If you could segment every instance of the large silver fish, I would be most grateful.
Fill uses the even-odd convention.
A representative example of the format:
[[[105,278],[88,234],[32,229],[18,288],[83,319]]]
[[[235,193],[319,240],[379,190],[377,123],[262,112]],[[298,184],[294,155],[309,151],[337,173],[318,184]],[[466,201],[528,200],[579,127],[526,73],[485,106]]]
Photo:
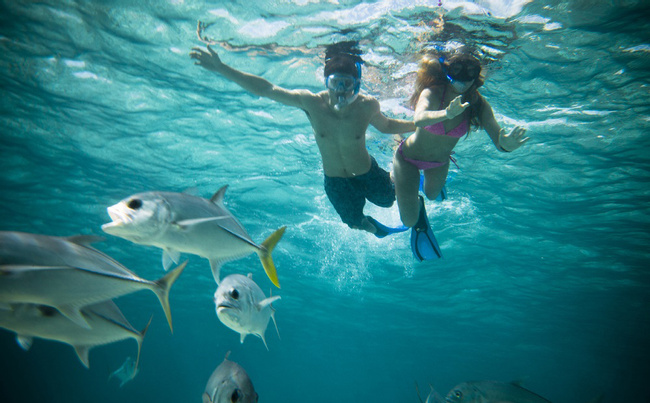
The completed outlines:
[[[471,382],[465,382],[456,386],[446,395],[446,403],[551,403],[548,400],[520,386],[516,383],[509,383],[494,381],[475,381]]]
[[[155,293],[161,303],[171,330],[172,324],[169,303],[169,290],[183,270],[187,262],[181,265],[157,281],[149,281],[141,278],[108,256],[89,246],[90,242],[98,241],[102,238],[90,236],[79,236],[66,238],[26,233],[0,231],[0,303],[10,304],[19,303],[31,303],[52,306],[80,326],[88,328],[89,324],[80,311],[82,307],[142,290],[149,290]]]
[[[271,253],[287,227],[282,227],[269,236],[261,245],[255,243],[240,223],[223,204],[227,184],[214,194],[210,200],[182,193],[164,192],[149,192],[132,195],[107,209],[112,222],[103,225],[102,229],[108,233],[131,241],[138,244],[155,246],[163,249],[163,267],[167,270],[172,261],[177,262],[181,252],[189,253],[204,257],[209,260],[215,281],[219,283],[220,279],[219,270],[224,262],[241,258],[253,253],[257,253],[269,278],[278,288],[280,287]]]
[[[139,371],[137,367],[137,362],[132,359],[131,357],[127,357],[124,363],[116,370],[110,374],[108,380],[112,379],[114,377],[120,380],[120,388],[129,381],[133,380]]]
[[[138,347],[138,353],[135,365],[137,367],[139,360],[142,342],[149,324],[140,332],[134,329],[114,303],[109,300],[88,306],[82,309],[81,313],[91,327],[90,329],[81,327],[64,316],[57,310],[49,306],[33,304],[15,304],[9,309],[5,306],[0,309],[0,327],[13,331],[17,334],[16,338],[18,343],[23,349],[27,350],[31,347],[34,337],[62,342],[69,344],[73,347],[83,365],[89,367],[88,353],[91,348],[131,338],[137,341]]]
[[[259,287],[252,279],[252,275],[245,276],[238,274],[226,276],[217,289],[214,295],[217,316],[223,324],[242,335],[240,339],[242,344],[247,334],[253,334],[260,337],[268,350],[265,338],[265,330],[271,317],[277,330],[274,314],[274,310],[271,303],[281,298],[276,296],[267,298]]]
[[[228,352],[222,363],[217,367],[208,380],[202,399],[203,403],[256,403],[258,400],[258,395],[255,391],[252,382],[244,369],[238,364],[227,359],[230,353]]]

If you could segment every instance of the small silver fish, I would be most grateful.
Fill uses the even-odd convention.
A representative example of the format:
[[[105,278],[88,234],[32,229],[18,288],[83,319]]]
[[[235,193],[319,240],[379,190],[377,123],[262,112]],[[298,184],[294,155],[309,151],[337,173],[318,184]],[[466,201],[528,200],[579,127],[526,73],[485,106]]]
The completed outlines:
[[[220,267],[225,262],[242,258],[252,253],[257,253],[270,280],[279,288],[276,269],[271,256],[272,251],[287,227],[282,227],[273,233],[260,245],[255,243],[244,228],[223,204],[224,197],[227,186],[224,186],[215,193],[210,200],[182,193],[164,192],[147,192],[133,195],[106,209],[113,222],[104,224],[102,228],[105,232],[128,240],[138,244],[155,246],[163,249],[163,267],[167,270],[172,261],[177,262],[181,251],[208,258],[214,278],[218,285],[220,279]]]
[[[111,299],[142,290],[150,290],[158,297],[171,329],[172,325],[169,303],[169,290],[183,270],[187,262],[181,265],[157,281],[149,281],[141,278],[108,256],[89,246],[89,242],[94,242],[101,238],[89,236],[79,236],[66,238],[26,233],[0,231],[0,303],[10,304],[19,303],[31,303],[52,306],[80,326],[88,328],[89,325],[79,309],[94,303]]]
[[[110,374],[108,380],[112,379],[114,377],[121,381],[120,388],[129,381],[133,380],[139,371],[137,364],[131,357],[127,357],[126,361],[116,370]]]
[[[138,352],[135,365],[137,369],[142,342],[151,321],[147,325],[142,331],[135,330],[123,315],[114,302],[109,300],[88,306],[82,309],[81,313],[91,327],[90,329],[81,327],[64,316],[57,310],[49,306],[33,304],[18,304],[12,305],[10,310],[4,307],[0,310],[0,327],[15,332],[18,344],[25,350],[29,350],[33,342],[34,337],[66,343],[72,346],[83,365],[89,369],[88,354],[91,348],[131,338],[137,341],[138,347]]]
[[[278,300],[281,296],[274,296],[267,298],[259,287],[252,279],[252,275],[245,276],[238,274],[226,276],[217,289],[214,295],[217,316],[224,325],[241,334],[240,340],[242,344],[247,334],[259,335],[268,351],[267,344],[265,340],[265,330],[271,317],[279,334],[274,315],[274,310],[270,303]]]
[[[456,386],[446,395],[446,403],[550,403],[548,400],[520,386],[516,383],[509,383],[494,381],[474,381],[462,383]]]
[[[238,364],[227,359],[230,353],[228,352],[222,363],[217,367],[208,380],[202,399],[202,403],[256,403],[258,400],[258,395],[255,391],[252,382],[244,369]]]

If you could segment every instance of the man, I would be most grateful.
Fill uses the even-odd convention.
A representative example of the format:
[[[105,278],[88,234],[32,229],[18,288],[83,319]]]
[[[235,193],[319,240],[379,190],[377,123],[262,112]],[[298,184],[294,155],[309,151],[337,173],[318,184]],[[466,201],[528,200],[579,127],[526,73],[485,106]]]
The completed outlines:
[[[325,175],[325,188],[327,195],[343,222],[352,228],[365,230],[381,238],[393,232],[407,230],[403,226],[397,229],[385,227],[371,217],[362,214],[366,199],[381,207],[391,207],[395,200],[395,191],[389,173],[378,167],[374,158],[370,156],[366,148],[365,137],[367,128],[370,124],[382,133],[393,134],[415,131],[415,124],[411,121],[388,118],[381,113],[379,103],[375,98],[359,93],[362,60],[355,42],[343,42],[328,47],[324,72],[327,90],[316,93],[306,90],[290,90],[275,85],[260,77],[237,70],[223,63],[216,52],[208,45],[206,50],[196,47],[190,52],[190,57],[196,60],[196,64],[221,75],[255,95],[268,98],[283,104],[302,109],[310,121],[321,156]]]

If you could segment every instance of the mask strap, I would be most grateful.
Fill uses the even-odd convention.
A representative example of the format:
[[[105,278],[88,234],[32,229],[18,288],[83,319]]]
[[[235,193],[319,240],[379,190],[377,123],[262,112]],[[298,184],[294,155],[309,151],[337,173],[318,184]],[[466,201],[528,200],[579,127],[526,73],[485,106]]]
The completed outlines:
[[[448,71],[446,66],[445,63],[446,60],[444,56],[441,56],[438,60],[441,66],[442,71],[449,81],[452,81],[448,74]]]
[[[358,79],[357,77],[356,83],[354,89],[354,93],[356,94],[359,92],[360,88],[362,73],[361,64],[363,63],[359,61],[355,63],[355,65],[357,69],[357,73]]]

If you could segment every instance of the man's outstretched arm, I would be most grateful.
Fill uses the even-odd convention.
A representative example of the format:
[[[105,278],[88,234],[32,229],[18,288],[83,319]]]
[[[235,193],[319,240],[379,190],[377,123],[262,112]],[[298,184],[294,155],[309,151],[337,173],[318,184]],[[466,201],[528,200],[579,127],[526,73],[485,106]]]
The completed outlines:
[[[196,60],[195,64],[201,66],[207,70],[212,71],[235,83],[247,91],[259,96],[268,98],[286,105],[300,108],[304,108],[302,100],[305,96],[314,96],[310,91],[304,90],[288,90],[273,84],[264,78],[235,69],[223,63],[217,53],[208,44],[206,52],[203,48],[195,47],[190,53],[190,57]]]

